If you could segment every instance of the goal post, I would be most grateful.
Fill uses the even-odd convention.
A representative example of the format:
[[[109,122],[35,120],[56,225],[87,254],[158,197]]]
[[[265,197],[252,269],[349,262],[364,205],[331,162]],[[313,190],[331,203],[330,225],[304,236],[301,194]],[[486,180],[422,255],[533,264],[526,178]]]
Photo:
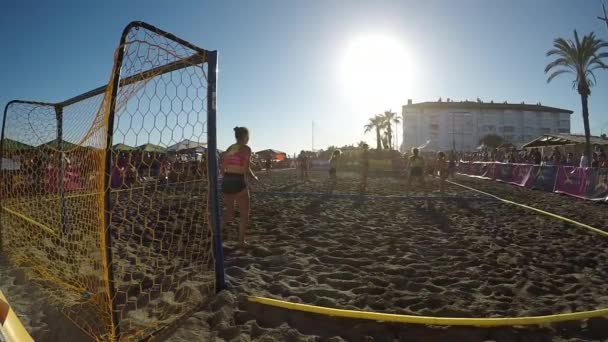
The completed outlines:
[[[27,270],[28,279],[36,281],[65,315],[93,338],[101,340],[127,340],[148,338],[175,324],[194,310],[215,292],[225,288],[221,233],[216,124],[217,70],[217,51],[204,50],[174,35],[142,22],[132,22],[123,30],[108,84],[61,102],[12,101],[6,104],[0,143],[0,244],[13,264]]]

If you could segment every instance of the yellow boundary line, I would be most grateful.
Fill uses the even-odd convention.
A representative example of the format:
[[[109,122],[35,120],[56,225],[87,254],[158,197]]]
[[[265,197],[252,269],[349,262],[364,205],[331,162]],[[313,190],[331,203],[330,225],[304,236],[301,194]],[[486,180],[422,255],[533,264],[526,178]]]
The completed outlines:
[[[608,237],[608,232],[602,230],[580,222],[543,210],[530,206],[504,199],[495,195],[461,184],[451,181],[447,181],[448,183],[459,186],[463,188],[483,194],[496,199],[503,202],[521,207],[530,210],[540,213],[544,215],[558,219],[590,230],[601,235]]]
[[[247,299],[251,302],[297,311],[313,313],[328,316],[369,320],[386,322],[449,326],[467,326],[486,327],[532,325],[537,325],[567,321],[588,319],[593,317],[608,316],[608,308],[587,311],[540,316],[516,317],[481,318],[432,317],[394,314],[337,309],[297,303],[262,297],[252,296]],[[607,237],[608,233],[597,228],[546,211],[522,204],[504,199],[494,195],[451,181],[447,182],[489,196],[506,203],[518,206],[586,228]]]
[[[578,320],[608,315],[608,309],[601,309],[597,310],[573,313],[568,313],[544,316],[538,316],[507,318],[464,318],[442,317],[433,317],[406,315],[391,314],[350,310],[337,309],[304,304],[294,303],[273,299],[253,296],[247,299],[251,302],[258,303],[275,307],[336,317],[361,319],[388,322],[418,324],[430,325],[463,326],[494,327],[499,326],[535,325],[573,320]]]
[[[6,207],[2,207],[2,209],[13,215],[18,217],[42,229],[55,236],[58,236],[57,232],[54,231],[45,225],[32,219],[31,219],[24,215],[10,209]]]

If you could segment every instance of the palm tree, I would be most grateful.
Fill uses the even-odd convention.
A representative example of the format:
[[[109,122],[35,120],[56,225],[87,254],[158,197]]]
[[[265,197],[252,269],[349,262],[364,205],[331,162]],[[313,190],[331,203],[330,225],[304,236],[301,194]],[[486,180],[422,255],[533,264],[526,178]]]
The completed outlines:
[[[370,118],[369,119],[368,123],[364,126],[365,132],[366,133],[367,133],[375,129],[376,133],[377,147],[378,151],[382,149],[381,142],[381,130],[383,127],[383,117],[379,115],[375,115],[374,117]]]
[[[585,146],[585,153],[587,157],[587,166],[591,166],[591,157],[590,134],[588,104],[588,98],[591,93],[591,87],[595,85],[596,81],[594,70],[608,67],[601,59],[608,57],[608,52],[602,52],[601,50],[608,47],[608,43],[596,38],[593,32],[585,36],[580,40],[576,30],[574,32],[574,40],[561,38],[554,39],[553,48],[546,53],[547,57],[556,56],[557,58],[545,67],[545,73],[552,71],[547,80],[547,84],[556,77],[562,74],[569,73],[574,75],[573,88],[576,88],[581,97],[582,109],[586,143]]]
[[[400,150],[398,142],[398,126],[401,122],[401,117],[399,116],[395,116],[392,121],[395,125],[396,129],[395,134],[395,148],[398,152]]]
[[[392,149],[392,143],[393,137],[392,124],[397,115],[397,113],[393,112],[390,110],[384,112],[381,116],[383,120],[383,127],[386,131],[385,132],[388,143],[388,149]]]

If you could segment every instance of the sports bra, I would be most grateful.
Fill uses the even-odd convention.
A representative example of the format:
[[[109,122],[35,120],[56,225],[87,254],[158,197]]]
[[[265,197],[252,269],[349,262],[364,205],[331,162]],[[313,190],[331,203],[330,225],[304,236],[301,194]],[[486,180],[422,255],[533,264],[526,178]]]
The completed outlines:
[[[232,144],[225,153],[223,162],[225,166],[231,166],[244,167],[246,164],[248,158],[248,154],[242,145],[236,144]]]

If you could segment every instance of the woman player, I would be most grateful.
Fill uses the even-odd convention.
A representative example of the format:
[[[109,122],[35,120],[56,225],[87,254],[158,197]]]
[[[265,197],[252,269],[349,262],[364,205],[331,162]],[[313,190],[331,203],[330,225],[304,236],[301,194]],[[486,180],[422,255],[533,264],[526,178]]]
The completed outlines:
[[[224,213],[224,223],[228,224],[234,219],[235,201],[240,211],[239,236],[239,247],[246,247],[245,234],[249,223],[250,203],[250,199],[247,181],[248,177],[252,178],[257,181],[258,179],[250,168],[251,158],[252,153],[251,149],[247,144],[249,140],[249,133],[247,128],[243,127],[234,127],[236,143],[230,146],[222,156],[222,172],[223,176],[222,191],[226,207]]]
[[[413,155],[409,157],[409,169],[410,169],[407,186],[410,188],[412,182],[415,178],[418,183],[422,184],[423,188],[425,187],[424,171],[425,163],[423,157],[419,155],[419,151],[416,147],[412,151]]]

